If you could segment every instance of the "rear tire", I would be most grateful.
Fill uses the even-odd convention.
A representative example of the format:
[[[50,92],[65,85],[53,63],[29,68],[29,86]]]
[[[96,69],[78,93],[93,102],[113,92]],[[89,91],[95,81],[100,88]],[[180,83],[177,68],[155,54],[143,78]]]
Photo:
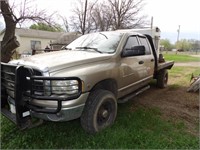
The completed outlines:
[[[113,93],[109,91],[105,90],[94,90],[90,95],[87,101],[81,117],[81,124],[84,130],[89,133],[94,133],[98,132],[107,127],[112,125],[114,123],[117,113],[117,101]]]
[[[168,72],[165,68],[164,70],[160,70],[157,75],[157,86],[160,88],[166,88],[167,87],[168,79]]]

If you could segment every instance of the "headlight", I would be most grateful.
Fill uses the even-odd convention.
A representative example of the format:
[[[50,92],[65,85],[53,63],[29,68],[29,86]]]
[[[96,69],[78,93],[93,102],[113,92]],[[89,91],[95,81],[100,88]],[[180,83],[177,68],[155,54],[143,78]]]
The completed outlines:
[[[77,80],[55,80],[51,82],[52,89],[51,93],[52,91],[52,94],[59,94],[57,95],[65,94],[70,95],[74,94],[78,94],[79,89],[79,85]]]
[[[51,87],[50,86],[51,82],[47,80],[48,81],[44,81],[44,87],[45,95],[46,95],[50,96],[51,92]]]

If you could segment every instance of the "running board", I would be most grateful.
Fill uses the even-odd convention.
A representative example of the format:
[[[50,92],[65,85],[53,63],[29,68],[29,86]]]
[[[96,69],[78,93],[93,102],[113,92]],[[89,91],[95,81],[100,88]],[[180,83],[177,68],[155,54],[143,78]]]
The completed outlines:
[[[118,103],[124,103],[128,101],[138,95],[142,93],[150,88],[149,84],[148,86],[146,86],[137,91],[126,96],[122,98],[118,99]]]

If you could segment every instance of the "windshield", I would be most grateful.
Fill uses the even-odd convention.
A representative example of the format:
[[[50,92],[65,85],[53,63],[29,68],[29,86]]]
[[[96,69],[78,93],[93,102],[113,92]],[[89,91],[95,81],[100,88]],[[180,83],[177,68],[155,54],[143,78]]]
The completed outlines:
[[[84,35],[80,37],[71,43],[67,46],[66,45],[65,49],[72,50],[88,50],[97,52],[102,53],[114,53],[116,50],[119,42],[122,36],[122,33],[114,32],[100,32],[96,33],[93,33]]]

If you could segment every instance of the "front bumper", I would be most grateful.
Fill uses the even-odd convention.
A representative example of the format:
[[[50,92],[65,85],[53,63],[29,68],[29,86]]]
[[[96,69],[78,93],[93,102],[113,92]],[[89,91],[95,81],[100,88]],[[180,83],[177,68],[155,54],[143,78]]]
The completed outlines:
[[[38,118],[49,121],[54,121],[58,122],[63,121],[67,121],[79,118],[81,115],[85,105],[85,103],[88,97],[89,93],[84,93],[78,98],[70,101],[62,102],[62,106],[61,110],[57,113],[53,114],[44,113],[40,113],[32,111],[30,113],[32,117]],[[41,102],[43,101],[38,101]]]

